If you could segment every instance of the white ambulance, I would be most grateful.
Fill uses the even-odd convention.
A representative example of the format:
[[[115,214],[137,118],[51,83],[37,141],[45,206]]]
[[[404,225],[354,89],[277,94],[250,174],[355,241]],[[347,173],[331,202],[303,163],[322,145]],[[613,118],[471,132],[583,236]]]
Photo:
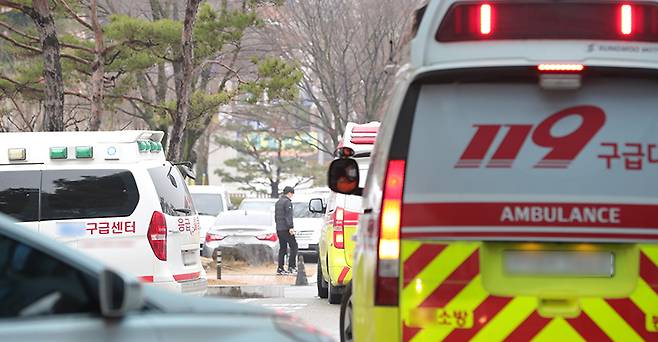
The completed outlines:
[[[22,225],[82,251],[118,269],[136,276],[144,282],[183,293],[202,294],[206,292],[207,280],[199,258],[199,220],[183,176],[176,165],[166,161],[161,144],[163,133],[154,131],[123,131],[119,132],[68,132],[0,133],[0,211],[22,222]]]

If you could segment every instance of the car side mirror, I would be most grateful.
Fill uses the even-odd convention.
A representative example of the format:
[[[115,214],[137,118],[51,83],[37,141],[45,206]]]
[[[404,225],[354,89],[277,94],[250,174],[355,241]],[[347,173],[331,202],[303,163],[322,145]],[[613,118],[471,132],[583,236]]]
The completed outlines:
[[[338,193],[352,195],[362,195],[363,189],[359,187],[359,168],[357,162],[353,159],[335,159],[330,165],[328,175],[328,185],[331,190]]]
[[[143,305],[143,301],[141,284],[135,279],[126,279],[116,272],[108,269],[101,271],[99,282],[99,293],[101,313],[104,317],[113,318],[117,318],[125,316],[129,312],[139,310]]]
[[[309,201],[309,211],[313,213],[317,213],[324,214],[326,210],[326,207],[325,207],[322,199],[318,198],[314,198]]]

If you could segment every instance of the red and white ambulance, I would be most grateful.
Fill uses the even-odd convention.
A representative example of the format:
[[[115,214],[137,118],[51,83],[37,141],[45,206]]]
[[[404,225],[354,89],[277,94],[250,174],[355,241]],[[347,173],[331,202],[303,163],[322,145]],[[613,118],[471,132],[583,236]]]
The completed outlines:
[[[207,282],[199,254],[199,221],[183,175],[177,166],[165,160],[161,142],[163,132],[147,131],[123,131],[119,132],[68,132],[0,133],[0,211],[22,222],[22,225],[82,251],[120,270],[139,277],[142,281],[179,292],[198,294],[206,293]]]

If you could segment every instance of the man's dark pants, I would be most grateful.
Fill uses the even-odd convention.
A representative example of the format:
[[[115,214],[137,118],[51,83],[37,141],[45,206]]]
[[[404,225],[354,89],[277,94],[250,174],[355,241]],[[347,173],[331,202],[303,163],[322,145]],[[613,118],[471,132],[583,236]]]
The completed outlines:
[[[296,259],[297,255],[298,247],[295,236],[290,234],[289,230],[277,230],[277,234],[280,246],[278,258],[278,269],[283,269],[284,262],[285,256],[288,250],[288,244],[290,247],[291,251],[289,259],[289,268],[296,268]]]

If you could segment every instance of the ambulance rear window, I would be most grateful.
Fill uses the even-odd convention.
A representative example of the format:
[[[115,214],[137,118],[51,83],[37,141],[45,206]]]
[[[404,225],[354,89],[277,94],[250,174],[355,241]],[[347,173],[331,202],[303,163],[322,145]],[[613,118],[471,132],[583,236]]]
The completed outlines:
[[[584,79],[583,87],[577,91],[561,92],[544,90],[534,82],[509,82],[504,78],[499,81],[425,84],[420,87],[409,142],[404,191],[404,203],[428,215],[402,215],[406,225],[416,227],[434,227],[433,234],[452,234],[454,229],[465,235],[481,230],[493,235],[510,226],[565,226],[583,228],[597,227],[599,234],[604,227],[629,228],[634,235],[646,228],[656,227],[654,219],[658,201],[658,184],[655,180],[658,169],[658,116],[656,116],[658,81],[654,79],[602,75]]]
[[[149,169],[148,171],[152,179],[156,189],[163,212],[168,215],[173,216],[190,216],[195,210],[192,198],[187,187],[184,179],[176,167],[168,165]],[[190,211],[190,214],[185,213],[186,209]]]
[[[49,170],[42,173],[42,200],[41,221],[55,220],[113,217],[121,217],[130,216],[138,205],[139,195],[135,180],[131,172],[126,170]]]
[[[0,212],[8,215],[19,221],[28,222],[38,220],[39,191],[40,175],[40,171],[11,171],[7,172],[0,172]]]

